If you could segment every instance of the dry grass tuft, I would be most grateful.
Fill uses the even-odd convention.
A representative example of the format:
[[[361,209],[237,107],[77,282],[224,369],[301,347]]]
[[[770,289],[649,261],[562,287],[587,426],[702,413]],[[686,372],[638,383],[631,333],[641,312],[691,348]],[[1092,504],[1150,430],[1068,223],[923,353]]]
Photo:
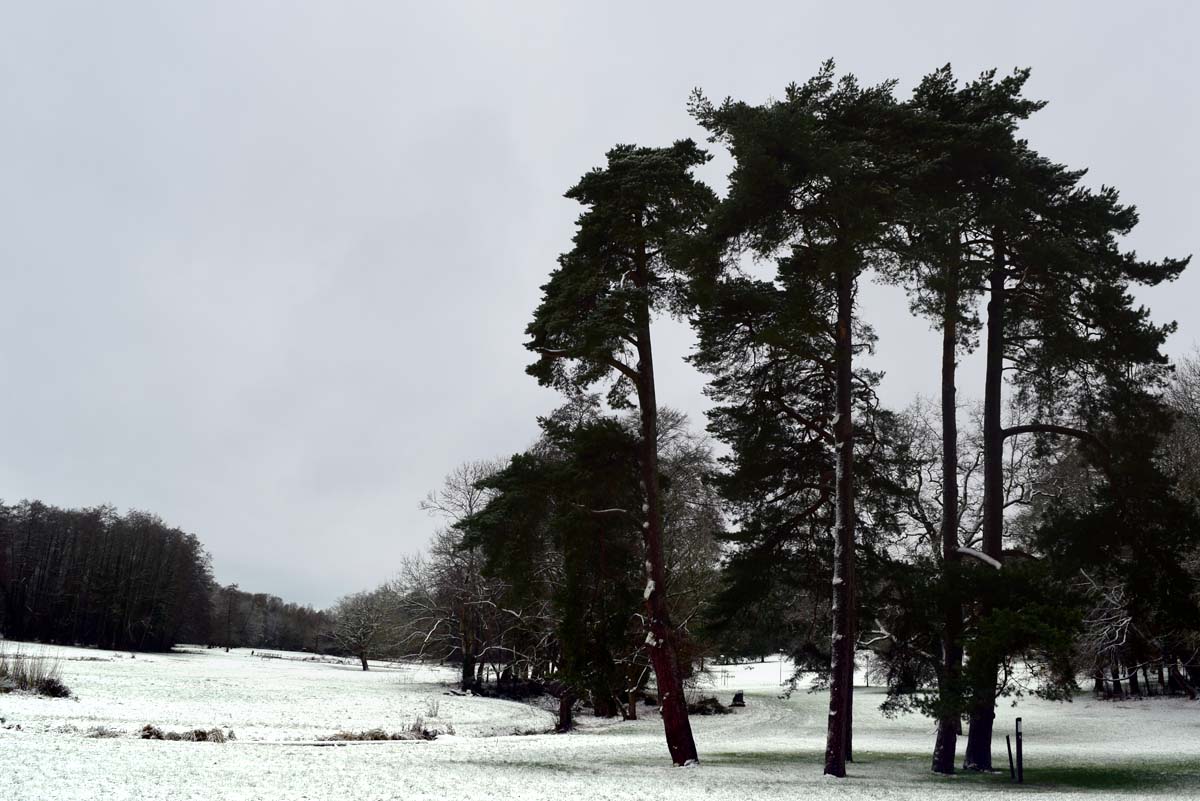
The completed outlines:
[[[61,678],[59,659],[50,657],[44,653],[40,654],[28,654],[19,650],[7,651],[0,644],[0,693],[18,691],[59,698],[68,697],[72,694]]]

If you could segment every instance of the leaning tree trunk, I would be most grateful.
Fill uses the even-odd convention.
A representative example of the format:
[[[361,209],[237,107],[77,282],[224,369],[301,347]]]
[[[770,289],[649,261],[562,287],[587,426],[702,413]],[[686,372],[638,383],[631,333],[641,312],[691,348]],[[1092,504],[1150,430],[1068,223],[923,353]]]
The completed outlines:
[[[835,337],[836,396],[834,433],[836,453],[836,490],[834,538],[830,704],[827,725],[827,741],[824,773],[843,778],[851,746],[852,730],[851,718],[853,685],[854,633],[853,629],[854,571],[853,423],[852,418],[852,332],[854,265],[849,259],[837,267],[837,319]]]
[[[939,698],[942,708],[938,718],[932,765],[933,772],[950,775],[954,773],[957,738],[961,721],[957,706],[963,654],[961,642],[962,618],[962,604],[958,594],[958,567],[960,560],[958,534],[958,467],[956,403],[956,356],[958,309],[959,303],[956,271],[951,276],[945,293],[942,326],[941,404],[942,440],[942,512],[940,524],[940,535],[942,551],[943,604],[942,664],[939,676]]]
[[[983,433],[984,478],[983,499],[983,552],[997,561],[1002,561],[1004,491],[1003,484],[1003,455],[1002,396],[1004,345],[1005,284],[1005,256],[997,236],[994,266],[989,278],[989,300],[988,305]],[[997,661],[995,655],[981,654],[971,659],[986,659],[987,663],[971,665],[975,683],[964,767],[971,770],[992,771],[991,744],[995,711]],[[985,599],[980,611],[985,617],[990,611],[990,603]]]
[[[368,671],[369,669],[367,656],[365,652],[359,654],[362,671]]]
[[[668,749],[675,766],[698,762],[698,755],[689,719],[675,634],[666,600],[666,574],[660,501],[658,458],[658,420],[653,358],[650,333],[650,313],[647,304],[637,308],[637,348],[639,357],[637,391],[641,423],[641,455],[640,462],[644,519],[642,524],[647,582],[644,599],[649,631],[646,642],[655,674]],[[636,286],[648,292],[648,279],[643,252],[635,278]]]

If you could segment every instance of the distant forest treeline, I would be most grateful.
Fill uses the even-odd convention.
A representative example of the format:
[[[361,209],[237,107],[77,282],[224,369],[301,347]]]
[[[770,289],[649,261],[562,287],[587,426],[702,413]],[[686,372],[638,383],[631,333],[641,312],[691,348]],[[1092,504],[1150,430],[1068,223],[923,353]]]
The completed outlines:
[[[153,514],[134,510],[122,516],[109,506],[65,510],[36,501],[23,501],[12,506],[0,504],[0,632],[5,638],[129,650],[164,651],[181,642],[296,650],[318,648],[326,616],[317,610],[282,601],[273,595],[244,593],[235,585],[220,587],[213,579],[209,555],[195,536],[169,525]]]

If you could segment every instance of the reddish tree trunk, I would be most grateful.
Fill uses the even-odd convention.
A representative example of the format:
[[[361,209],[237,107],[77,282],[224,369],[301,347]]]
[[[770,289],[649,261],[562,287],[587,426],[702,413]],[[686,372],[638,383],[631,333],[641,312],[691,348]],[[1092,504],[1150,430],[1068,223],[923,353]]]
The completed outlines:
[[[698,755],[688,715],[675,633],[666,600],[667,580],[664,555],[658,462],[658,418],[649,308],[642,305],[637,312],[637,347],[639,359],[637,388],[641,425],[641,479],[644,499],[642,528],[646,559],[647,589],[644,602],[649,631],[647,637],[651,662],[655,675],[668,750],[675,766],[698,762]],[[648,287],[645,252],[639,252],[635,284],[642,288]]]

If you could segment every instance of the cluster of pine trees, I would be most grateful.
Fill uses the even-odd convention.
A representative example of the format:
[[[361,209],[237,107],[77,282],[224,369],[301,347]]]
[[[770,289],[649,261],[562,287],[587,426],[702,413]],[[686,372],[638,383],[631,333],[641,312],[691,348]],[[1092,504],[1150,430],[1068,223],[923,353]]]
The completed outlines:
[[[133,510],[121,516],[110,506],[66,510],[32,500],[13,505],[0,504],[0,634],[12,639],[137,651],[166,651],[179,642],[293,650],[318,650],[328,632],[328,616],[309,607],[284,602],[276,596],[241,592],[236,585],[220,588],[213,580],[209,556],[196,536],[166,524],[153,514]]]
[[[1027,70],[960,83],[947,67],[926,76],[907,99],[897,98],[894,82],[866,87],[827,63],[814,78],[761,105],[692,96],[691,114],[733,161],[723,197],[694,174],[711,156],[690,139],[662,148],[618,145],[566,195],[583,205],[571,249],[560,257],[529,325],[530,374],[567,396],[566,406],[544,419],[538,445],[477,477],[473,504],[454,516],[450,551],[483,560],[479,575],[499,583],[423,636],[451,633],[465,666],[470,613],[500,628],[539,618],[543,638],[489,642],[516,665],[539,642],[559,680],[594,699],[636,690],[651,668],[673,762],[698,759],[682,689],[703,631],[727,653],[783,649],[829,684],[826,773],[842,777],[852,754],[852,700],[856,651],[876,654],[890,691],[885,711],[918,710],[938,720],[932,769],[952,774],[964,720],[969,722],[964,765],[989,770],[996,699],[1020,691],[1067,699],[1081,673],[1120,687],[1158,670],[1161,690],[1195,691],[1199,637],[1200,526],[1192,452],[1177,453],[1186,416],[1162,346],[1174,326],[1154,324],[1130,291],[1177,278],[1188,259],[1144,260],[1121,247],[1138,218],[1111,187],[1089,188],[1081,171],[1043,157],[1018,135],[1018,125],[1044,106],[1023,96]],[[940,332],[941,393],[934,408],[883,409],[875,393],[882,375],[860,366],[875,338],[856,301],[859,283],[870,278],[905,288],[913,309]],[[718,466],[681,479],[667,454],[655,376],[652,322],[664,313],[691,320],[700,342],[690,360],[709,376],[709,432],[728,448]],[[719,591],[694,604],[676,564],[681,546],[721,565]],[[982,347],[984,376],[959,376],[961,357]],[[689,533],[707,527],[725,540],[717,552]],[[983,405],[973,410],[958,395],[960,385]],[[413,597],[416,577],[395,596]],[[591,391],[604,388],[608,410]]]

